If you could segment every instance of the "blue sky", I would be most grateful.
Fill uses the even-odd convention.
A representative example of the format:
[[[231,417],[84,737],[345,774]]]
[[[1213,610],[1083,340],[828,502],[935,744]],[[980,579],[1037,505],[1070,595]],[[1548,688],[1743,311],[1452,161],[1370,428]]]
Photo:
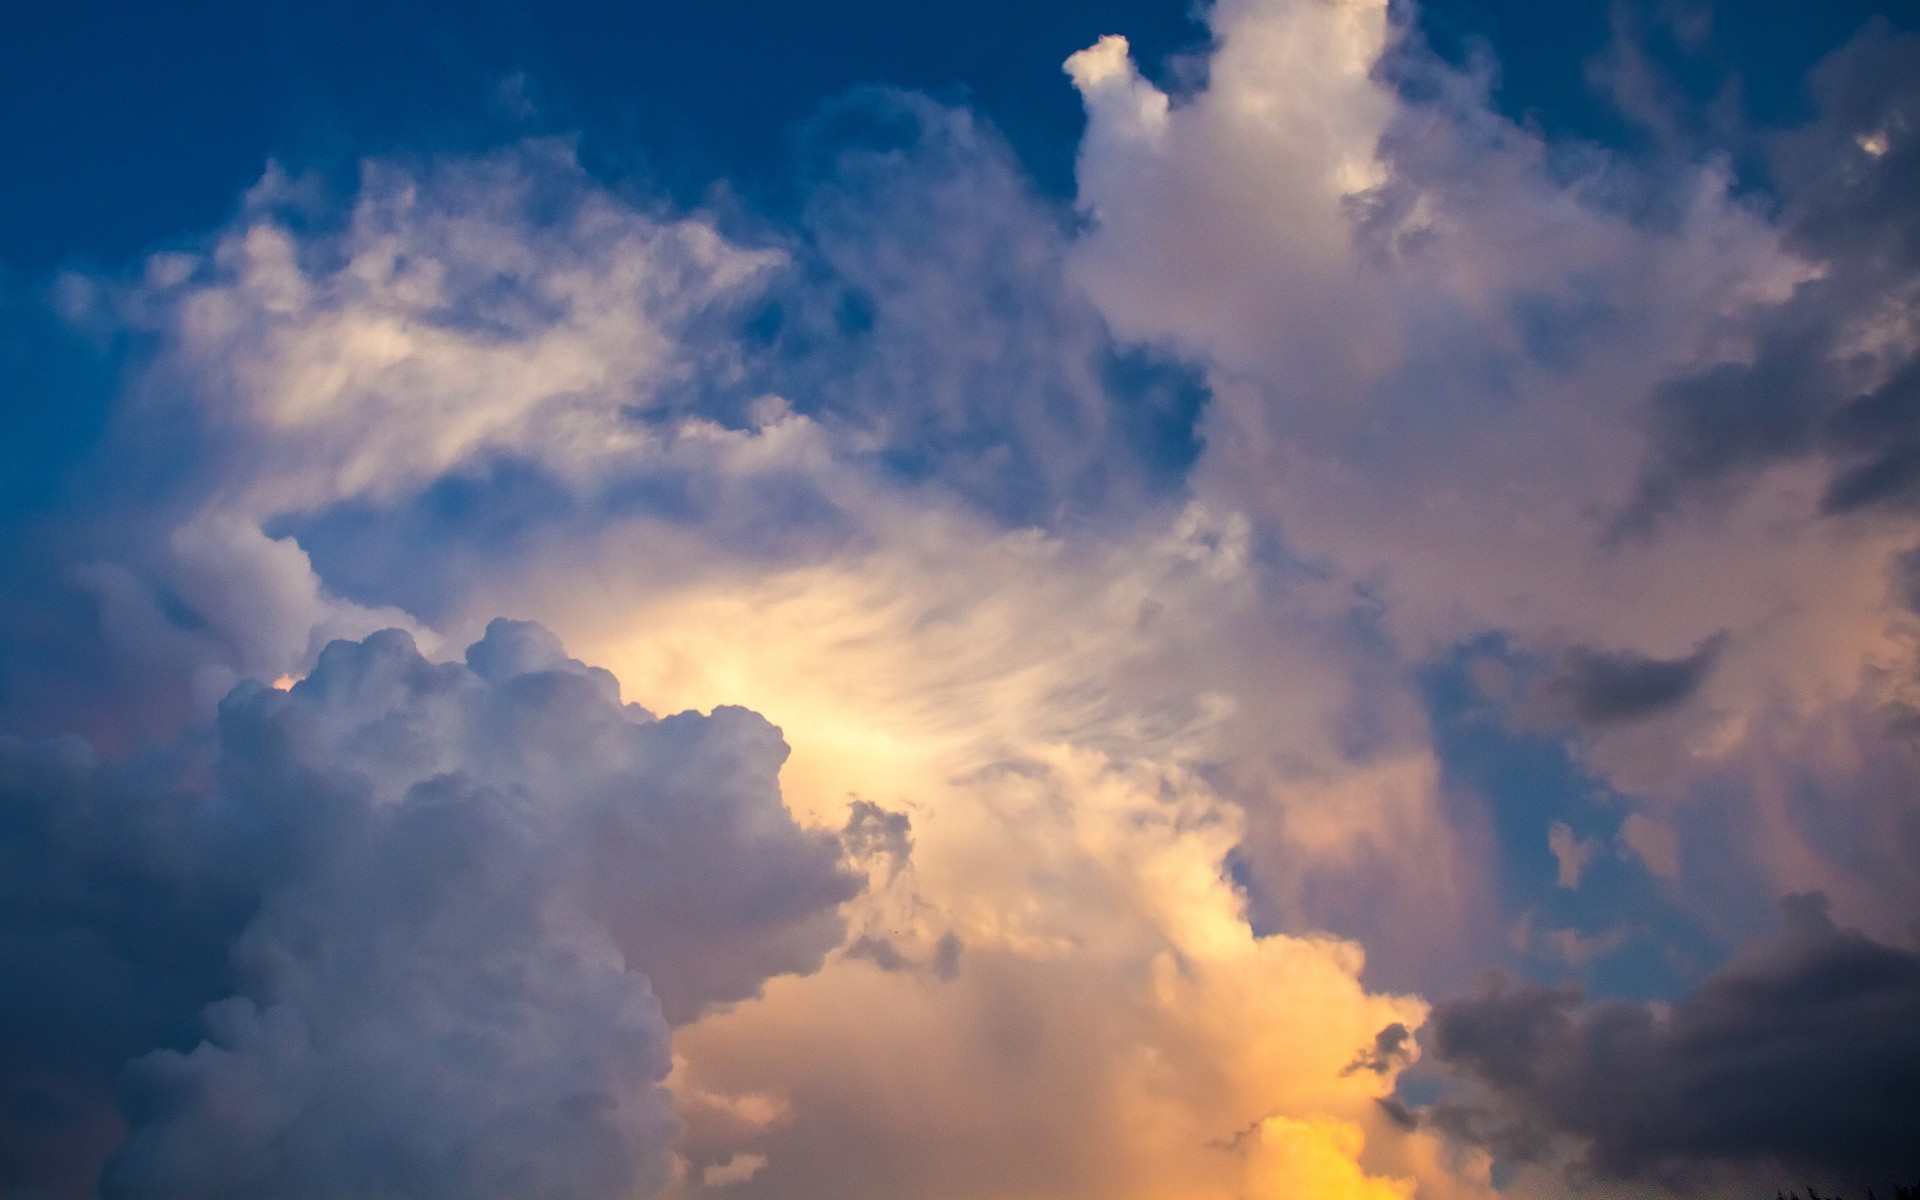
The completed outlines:
[[[99,3],[24,6],[0,52],[0,96],[8,113],[0,148],[17,181],[0,198],[0,263],[31,274],[71,259],[106,264],[221,221],[267,158],[342,168],[369,152],[486,147],[525,128],[583,134],[592,159],[611,175],[634,172],[686,199],[723,179],[762,200],[788,191],[792,133],[827,100],[855,85],[883,83],[966,100],[1001,126],[1043,188],[1066,193],[1082,110],[1055,70],[1068,53],[1123,28],[1147,68],[1204,45],[1207,31],[1180,3],[990,3],[965,9],[876,3],[784,5],[728,0],[710,4],[244,4],[196,2],[160,9]],[[1420,6],[1417,20],[1442,53],[1458,59],[1482,42],[1501,63],[1500,107],[1551,128],[1614,141],[1632,133],[1590,87],[1583,66],[1612,36],[1606,4],[1536,5],[1513,0],[1445,0]],[[1772,125],[1805,114],[1804,71],[1873,16],[1909,27],[1919,20],[1905,3],[1763,1],[1719,22],[1710,46],[1696,56],[1670,55],[1702,100],[1736,74],[1755,117]]]

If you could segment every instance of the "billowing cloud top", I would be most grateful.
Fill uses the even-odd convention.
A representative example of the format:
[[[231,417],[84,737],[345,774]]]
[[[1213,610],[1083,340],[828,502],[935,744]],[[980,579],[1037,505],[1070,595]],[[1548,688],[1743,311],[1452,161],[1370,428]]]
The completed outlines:
[[[5,802],[9,852],[8,1057],[36,1067],[11,1083],[15,1102],[97,1106],[123,1057],[128,1137],[107,1163],[103,1192],[116,1196],[626,1196],[665,1183],[675,1123],[667,1093],[669,1023],[754,994],[771,975],[814,970],[843,934],[837,906],[858,891],[833,837],[796,828],[780,803],[776,774],[787,751],[776,730],[743,709],[659,719],[620,701],[613,677],[570,659],[540,626],[496,621],[461,663],[431,663],[396,629],[324,648],[311,674],[286,691],[245,683],[222,702],[215,745],[180,747],[171,785],[92,761],[84,745],[6,743]],[[19,1170],[63,1188],[61,1146],[19,1146]]]

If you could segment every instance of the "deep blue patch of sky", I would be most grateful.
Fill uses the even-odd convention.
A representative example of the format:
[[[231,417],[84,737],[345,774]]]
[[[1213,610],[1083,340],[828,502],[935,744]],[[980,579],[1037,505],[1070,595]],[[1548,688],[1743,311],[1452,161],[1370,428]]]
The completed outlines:
[[[1636,131],[1593,78],[1618,26],[1636,33],[1678,97],[1703,105],[1736,80],[1741,104],[1755,124],[1777,127],[1806,119],[1812,112],[1802,83],[1809,68],[1876,18],[1902,29],[1920,28],[1920,6],[1908,0],[1657,0],[1567,0],[1558,4],[1531,0],[1433,0],[1417,8],[1419,26],[1431,47],[1453,62],[1464,62],[1479,49],[1491,52],[1499,63],[1497,98],[1504,112],[1547,129],[1610,144],[1636,137]]]
[[[533,3],[529,0],[179,0],[166,6],[106,0],[55,3],[15,5],[0,47],[0,263],[32,275],[66,260],[116,263],[158,241],[199,232],[218,222],[270,155],[301,165],[347,167],[361,155],[398,148],[433,150],[490,145],[525,129],[582,132],[587,153],[603,171],[643,177],[686,200],[723,178],[759,202],[775,202],[787,180],[790,133],[826,99],[863,82],[893,84],[973,103],[1003,128],[1044,190],[1066,194],[1081,111],[1059,68],[1064,57],[1106,32],[1125,32],[1149,70],[1205,38],[1183,0],[980,0],[961,6],[874,0]],[[1550,128],[1613,141],[1634,135],[1589,83],[1584,67],[1612,37],[1606,0],[1431,0],[1418,9],[1422,31],[1442,53],[1457,60],[1482,43],[1501,61],[1501,104]],[[1804,70],[1874,15],[1909,27],[1920,23],[1920,5],[1898,0],[1746,0],[1714,13],[1711,36],[1691,49],[1674,37],[1652,39],[1681,90],[1702,98],[1738,74],[1750,112],[1765,123],[1797,116]]]
[[[538,4],[501,0],[339,0],[324,4],[198,0],[158,6],[94,1],[23,6],[0,44],[0,154],[13,183],[0,192],[0,261],[30,272],[70,258],[117,261],[161,239],[197,232],[219,221],[270,155],[299,165],[348,166],[361,155],[394,149],[439,150],[489,145],[526,130],[581,133],[595,165],[693,199],[720,178],[760,200],[774,200],[787,174],[792,131],[826,100],[858,84],[892,84],[969,102],[993,116],[1050,190],[1066,190],[1081,114],[1060,62],[1104,32],[1126,30],[1149,60],[1199,42],[1205,33],[1177,0],[979,0],[969,5],[918,5],[879,0],[773,4],[762,0]]]

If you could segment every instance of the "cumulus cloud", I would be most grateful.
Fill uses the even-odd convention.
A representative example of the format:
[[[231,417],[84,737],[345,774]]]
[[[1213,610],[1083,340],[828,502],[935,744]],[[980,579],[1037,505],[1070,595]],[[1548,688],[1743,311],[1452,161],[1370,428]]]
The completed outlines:
[[[669,1024],[753,995],[771,975],[815,969],[843,934],[837,907],[858,891],[833,835],[797,828],[780,803],[776,774],[786,752],[777,730],[743,709],[657,719],[620,699],[612,676],[568,658],[539,626],[497,621],[460,663],[430,663],[400,630],[327,646],[311,674],[285,691],[247,683],[225,698],[212,746],[189,748],[173,789],[139,784],[151,771],[89,761],[83,747],[9,745],[6,850],[23,858],[10,890],[8,995],[34,994],[50,982],[82,1017],[30,1006],[8,1014],[8,1091],[32,1097],[101,1087],[124,1065],[126,1139],[106,1165],[103,1193],[115,1196],[626,1196],[665,1184],[676,1125],[667,1090]],[[76,1191],[99,1161],[23,1165]],[[111,1149],[105,1137],[76,1149],[56,1140],[27,1156]]]
[[[804,203],[790,229],[738,214],[682,213],[597,184],[564,147],[539,141],[477,158],[376,161],[344,204],[276,169],[204,248],[158,256],[134,279],[74,285],[74,307],[145,337],[84,511],[34,543],[34,590],[0,598],[0,707],[8,728],[82,728],[104,749],[10,743],[6,969],[10,1111],[53,1117],[0,1129],[13,1178],[78,1180],[132,1129],[108,1182],[121,1196],[703,1192],[756,1196],[1486,1196],[1489,1154],[1393,1099],[1426,1009],[1412,989],[1455,986],[1504,949],[1513,914],[1495,813],[1450,763],[1435,679],[1452,656],[1499,644],[1510,710],[1468,716],[1546,741],[1608,789],[1619,845],[1655,876],[1599,859],[1586,787],[1524,825],[1548,900],[1585,904],[1621,873],[1735,942],[1758,894],[1818,885],[1876,937],[1912,912],[1914,620],[1903,595],[1912,265],[1903,230],[1903,43],[1875,33],[1825,72],[1825,116],[1779,143],[1782,214],[1762,212],[1710,157],[1645,171],[1499,117],[1485,75],[1434,62],[1384,0],[1220,0],[1203,84],[1170,97],[1109,36],[1066,63],[1088,109],[1075,213],[1054,211],[979,117],[916,97],[866,90],[831,106],[802,134]],[[1582,919],[1520,942],[1583,968],[1658,935]],[[1520,986],[1497,995],[1578,1033],[1615,1010]],[[1494,1087],[1560,1104],[1559,1079],[1480,1072],[1464,1006],[1455,1058]],[[1638,1008],[1648,1054],[1699,1049]],[[534,615],[590,668],[500,611]],[[1559,1137],[1611,1131],[1573,1113]]]
[[[1427,1143],[1388,1121],[1375,1104],[1414,1055],[1404,1033],[1425,1015],[1417,1000],[1367,993],[1358,946],[1319,938],[1254,937],[1221,863],[1236,838],[1234,815],[1193,775],[1062,747],[1031,746],[1027,758],[962,780],[918,782],[931,816],[916,834],[913,865],[879,901],[889,927],[923,939],[945,924],[966,944],[956,973],[898,969],[854,947],[817,975],[770,987],[765,1000],[704,1019],[678,1036],[690,1088],[707,1095],[775,1094],[788,1101],[782,1122],[728,1139],[726,1127],[690,1130],[704,1163],[722,1164],[741,1151],[765,1155],[767,1170],[741,1186],[747,1196],[1016,1194],[1042,1184],[1070,1196],[1287,1195],[1324,1182],[1334,1195],[1404,1195],[1416,1178],[1473,1194],[1472,1176],[1421,1157]]]
[[[811,983],[708,1012],[782,970],[804,971],[838,935],[827,917],[789,929],[779,914],[834,893],[795,846],[732,862],[650,842],[678,829],[657,812],[629,831],[611,813],[576,842],[559,909],[650,912],[651,920],[593,925],[565,978],[593,980],[597,946],[639,963],[669,1022],[685,1019],[669,1084],[683,1122],[667,1186],[844,1196],[850,1169],[897,1192],[971,1188],[1004,1136],[995,1187],[1236,1189],[1350,1158],[1340,1179],[1454,1177],[1374,1106],[1405,1062],[1342,1075],[1385,1026],[1418,1023],[1419,1003],[1363,987],[1359,949],[1332,937],[1258,938],[1227,864],[1242,829],[1235,803],[1206,780],[1232,744],[1256,745],[1324,781],[1346,760],[1324,708],[1347,702],[1338,667],[1340,634],[1267,630],[1245,521],[1176,496],[1129,452],[1169,383],[1154,356],[1117,353],[1094,310],[1060,275],[1065,229],[1012,178],[1005,152],[961,115],[891,98],[908,140],[849,151],[845,194],[822,197],[810,250],[876,308],[769,286],[763,296],[790,307],[767,352],[790,396],[770,391],[748,334],[693,294],[658,359],[581,330],[574,308],[450,285],[422,264],[473,253],[444,277],[503,263],[514,293],[612,296],[621,324],[667,321],[623,290],[651,280],[650,238],[695,237],[682,226],[604,210],[612,202],[539,147],[471,166],[376,170],[353,220],[308,246],[289,219],[249,212],[206,269],[140,295],[143,314],[172,338],[140,395],[164,408],[167,381],[211,372],[209,404],[240,455],[219,489],[185,489],[154,524],[220,528],[310,571],[342,606],[403,612],[453,645],[494,611],[536,612],[655,710],[713,709],[705,724],[765,743],[768,772],[778,740],[726,704],[748,701],[792,741],[781,797],[811,827],[837,830],[874,891],[845,911],[851,937]],[[327,1090],[324,1066],[278,1052],[285,1029],[345,982],[325,970],[333,958],[379,958],[340,896],[351,884],[325,875],[291,888],[315,929],[283,928],[276,908],[248,927],[261,959],[204,1047],[177,1044],[136,1071],[142,1108],[118,1186],[245,1189],[246,1180],[190,1176],[214,1100],[248,1089]],[[360,760],[387,801],[473,757],[477,812],[512,804],[520,762],[495,763],[492,737],[454,735],[460,755],[400,731],[363,743],[325,719],[299,727],[329,754]],[[371,997],[312,1034],[343,1055],[437,1029],[452,1003]],[[386,1136],[350,1106],[296,1113],[259,1133],[291,1148]],[[376,651],[323,651],[288,703],[409,654],[378,634]],[[637,1042],[627,1068],[589,1081],[647,1113],[657,1065]],[[483,679],[519,671],[527,637],[506,629],[484,638],[466,670]],[[583,373],[470,369],[465,344],[489,361],[579,351]],[[1031,459],[1053,468],[1033,503],[998,504],[995,483]],[[485,854],[557,880],[509,820]],[[1305,845],[1352,847],[1331,785]],[[1332,684],[1287,706],[1249,704],[1277,674]],[[545,171],[567,221],[535,223],[519,205]],[[1254,1120],[1274,1120],[1274,1138],[1227,1157],[1209,1145]],[[296,612],[270,638],[299,676],[307,632]],[[917,1121],[885,1153],[850,1154],[876,1122]],[[140,558],[114,564],[135,593],[162,593],[165,576]],[[649,779],[674,798],[714,783],[691,765]],[[318,445],[274,431],[289,405],[327,428]],[[431,910],[417,936],[455,941],[478,933]],[[389,883],[378,825],[356,879]],[[948,215],[933,256],[915,225],[927,204]],[[206,306],[231,317],[234,337],[208,340],[195,317]],[[156,605],[164,627],[206,623],[184,600]],[[410,436],[391,442],[383,405],[405,396]],[[539,773],[594,761],[584,750],[535,757]],[[405,331],[368,365],[367,325]],[[792,340],[826,331],[825,362],[807,362]],[[328,946],[326,962],[287,961],[287,942]],[[923,1064],[933,1046],[949,1065],[894,1076],[876,1064]],[[483,976],[450,968],[447,991],[485,990]],[[605,694],[609,679],[568,670],[569,688]],[[443,1157],[406,1168],[439,1178],[460,1166]],[[1166,1068],[1117,1048],[1161,1043]],[[534,1098],[565,1083],[542,1075],[519,1090]],[[712,366],[689,383],[661,362]],[[594,377],[562,397],[545,384]],[[259,268],[249,238],[280,256]],[[700,759],[727,780],[745,768]],[[1101,1150],[1134,1141],[1126,1164]]]
[[[1508,1108],[1510,1117],[1540,1134],[1577,1138],[1590,1169],[1608,1178],[1649,1180],[1698,1187],[1727,1170],[1786,1172],[1793,1178],[1853,1187],[1884,1186],[1914,1177],[1920,1166],[1908,1132],[1920,1115],[1920,1045],[1912,1031],[1920,1010],[1920,953],[1838,928],[1827,918],[1825,898],[1815,894],[1789,899],[1787,933],[1748,952],[1670,1006],[1604,1002],[1584,1005],[1578,990],[1496,980],[1479,994],[1442,1003],[1434,1011],[1426,1040],[1440,1060],[1478,1080]],[[1510,1130],[1504,1135],[1510,1148],[1530,1141]]]
[[[1825,787],[1856,795],[1840,753],[1815,752],[1802,740],[1812,726],[1869,725],[1902,699],[1912,660],[1912,618],[1892,580],[1916,533],[1895,502],[1865,501],[1899,482],[1897,419],[1914,335],[1908,205],[1899,203],[1909,42],[1871,29],[1816,73],[1822,116],[1775,139],[1778,217],[1734,193],[1723,164],[1676,148],[1652,164],[1550,141],[1494,112],[1487,76],[1438,64],[1386,3],[1243,0],[1208,10],[1215,41],[1204,87],[1174,101],[1158,92],[1110,41],[1069,66],[1089,108],[1077,197],[1088,226],[1069,263],[1117,331],[1203,362],[1211,392],[1192,487],[1213,508],[1246,514],[1256,538],[1347,597],[1403,670],[1489,635],[1547,670],[1535,698],[1567,731],[1581,763],[1652,820],[1783,794],[1787,760],[1820,753]],[[1795,816],[1753,828],[1748,863],[1774,892],[1832,884],[1820,838]],[[1874,889],[1832,894],[1851,917],[1890,929],[1900,910],[1865,893],[1905,894],[1908,871],[1879,863]],[[1294,873],[1264,836],[1244,859],[1263,890],[1284,894]],[[1693,892],[1731,926],[1753,907],[1716,883]],[[1351,918],[1320,902],[1316,918],[1337,925]],[[1695,453],[1739,462],[1723,472]]]

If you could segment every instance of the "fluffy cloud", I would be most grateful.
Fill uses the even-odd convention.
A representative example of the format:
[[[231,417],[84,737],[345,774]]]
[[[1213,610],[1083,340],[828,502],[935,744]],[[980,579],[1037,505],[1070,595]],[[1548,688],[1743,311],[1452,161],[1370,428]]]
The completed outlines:
[[[1407,1195],[1417,1179],[1436,1194],[1475,1195],[1474,1164],[1442,1164],[1426,1140],[1391,1123],[1376,1104],[1410,1056],[1404,1033],[1425,1015],[1417,1000],[1366,994],[1359,947],[1322,938],[1254,937],[1221,861],[1238,836],[1233,815],[1192,775],[1060,748],[1033,747],[1029,758],[919,793],[913,864],[877,898],[881,925],[909,948],[951,931],[965,947],[957,972],[891,969],[857,953],[837,959],[818,975],[771,986],[763,1000],[701,1021],[677,1038],[689,1094],[780,1097],[780,1118],[761,1127],[692,1115],[688,1152],[717,1165],[748,1149],[770,1163],[742,1194],[791,1196],[1019,1194],[1039,1186],[1072,1196],[1283,1196],[1323,1185],[1331,1196]]]
[[[9,996],[51,988],[82,1015],[10,1013],[8,1090],[28,1097],[101,1086],[126,1059],[128,1140],[108,1163],[103,1191],[112,1196],[624,1196],[659,1188],[670,1174],[669,1024],[753,995],[770,975],[815,969],[843,934],[837,909],[858,890],[833,836],[798,829],[780,804],[776,775],[786,750],[776,730],[743,709],[659,719],[620,701],[613,677],[567,658],[543,628],[497,621],[460,663],[429,663],[399,630],[326,647],[311,674],[285,691],[248,683],[222,702],[216,745],[187,753],[178,792],[130,794],[127,773],[60,752],[10,746],[7,848],[34,865],[13,878]],[[78,1189],[91,1163],[31,1163],[31,1171]],[[66,1031],[50,1044],[34,1037],[45,1026]]]
[[[1894,579],[1916,531],[1895,504],[1905,368],[1915,343],[1906,152],[1911,41],[1870,30],[1817,73],[1822,117],[1777,139],[1778,221],[1735,195],[1714,161],[1657,169],[1550,142],[1492,112],[1485,78],[1434,63],[1383,3],[1238,0],[1209,10],[1215,41],[1203,90],[1170,100],[1139,75],[1116,38],[1068,63],[1089,107],[1078,198],[1091,229],[1074,244],[1071,266],[1119,332],[1203,361],[1213,394],[1192,486],[1212,508],[1247,513],[1257,538],[1348,593],[1402,662],[1422,662],[1489,634],[1526,656],[1561,664],[1516,716],[1585,725],[1574,741],[1583,764],[1658,820],[1727,786],[1751,795],[1779,785],[1779,746],[1815,721],[1868,722],[1905,701],[1915,626]],[[1779,821],[1756,856],[1774,892],[1825,885],[1813,832]],[[1884,931],[1900,920],[1898,905],[1856,902],[1834,891],[1843,911]],[[1288,873],[1252,854],[1256,877],[1278,891]],[[1885,866],[1877,886],[1904,894],[1904,870]],[[1752,910],[1746,896],[1715,919]]]
[[[807,202],[791,230],[733,214],[675,214],[596,184],[563,147],[536,142],[477,159],[373,162],[348,207],[274,171],[202,252],[156,255],[137,279],[72,286],[73,311],[146,337],[83,510],[34,543],[34,593],[0,600],[0,648],[36,647],[0,680],[7,728],[78,726],[107,750],[10,745],[6,967],[23,981],[2,1030],[13,1111],[68,1115],[0,1130],[11,1179],[98,1160],[132,1128],[108,1180],[119,1195],[620,1194],[815,1196],[1485,1196],[1489,1154],[1392,1099],[1427,1007],[1407,990],[1454,987],[1504,950],[1522,870],[1500,861],[1506,821],[1449,762],[1436,675],[1474,658],[1486,727],[1552,744],[1579,783],[1519,814],[1548,899],[1584,905],[1622,873],[1723,948],[1782,890],[1822,886],[1845,917],[1882,937],[1913,910],[1913,619],[1898,567],[1915,542],[1902,483],[1911,319],[1900,42],[1870,38],[1829,71],[1822,120],[1781,142],[1782,217],[1762,213],[1712,161],[1655,175],[1544,139],[1492,112],[1486,78],[1431,62],[1377,0],[1220,0],[1204,85],[1168,97],[1108,37],[1067,63],[1088,107],[1077,215],[1051,211],[983,122],[917,97],[865,91],[829,108],[804,135]],[[1607,1138],[1546,1076],[1502,1076],[1466,1039],[1448,1054],[1521,1100],[1537,1091],[1567,1134]],[[1630,937],[1590,921],[1541,939],[1582,972]],[[1577,1033],[1612,1012],[1524,987],[1500,995]],[[1650,1054],[1691,1054],[1649,1010],[1633,1009]],[[588,670],[500,611],[534,616],[602,670]],[[136,1058],[124,1115],[108,1099],[121,1066]],[[224,695],[216,738],[181,740]],[[124,751],[159,730],[168,753]]]

